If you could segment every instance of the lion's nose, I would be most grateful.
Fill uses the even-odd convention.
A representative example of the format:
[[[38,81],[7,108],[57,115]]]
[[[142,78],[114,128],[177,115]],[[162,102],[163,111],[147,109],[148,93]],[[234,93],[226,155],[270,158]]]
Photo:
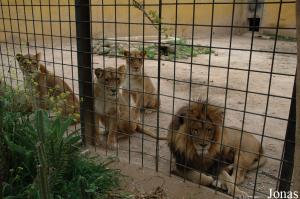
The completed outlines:
[[[203,143],[201,143],[200,146],[204,148],[205,147],[209,144]]]

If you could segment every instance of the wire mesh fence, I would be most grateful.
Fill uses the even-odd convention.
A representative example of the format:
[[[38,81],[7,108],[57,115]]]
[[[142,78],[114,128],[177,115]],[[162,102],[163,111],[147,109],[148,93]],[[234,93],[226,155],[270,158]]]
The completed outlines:
[[[295,114],[295,94],[293,90],[296,66],[295,17],[295,1],[271,0],[222,0],[188,1],[172,0],[168,1],[130,0],[101,0],[81,1],[67,0],[59,1],[33,0],[29,1],[3,0],[0,4],[0,37],[2,76],[2,82],[13,87],[26,87],[26,66],[35,64],[36,54],[40,53],[38,66],[32,74],[38,74],[50,82],[52,78],[62,80],[58,85],[74,94],[73,100],[68,101],[70,106],[77,97],[80,102],[80,124],[76,123],[76,128],[82,128],[82,138],[86,144],[93,144],[96,152],[106,155],[116,155],[123,161],[154,169],[165,174],[178,175],[185,179],[214,188],[219,184],[219,191],[228,190],[230,195],[242,195],[246,192],[248,196],[265,198],[270,195],[270,190],[289,190],[291,183],[294,144]],[[26,61],[26,54],[31,54],[30,63],[23,64],[16,58],[21,54]],[[48,93],[56,84],[47,83],[42,91]],[[266,159],[267,163],[258,168]]]

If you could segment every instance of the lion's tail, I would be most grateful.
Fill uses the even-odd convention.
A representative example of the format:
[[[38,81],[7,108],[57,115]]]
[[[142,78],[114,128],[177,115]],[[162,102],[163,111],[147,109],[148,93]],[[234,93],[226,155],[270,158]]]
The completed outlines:
[[[267,159],[264,155],[264,151],[262,147],[260,148],[262,149],[260,149],[258,157],[249,168],[249,170],[255,170],[263,166],[267,163]]]
[[[141,125],[137,125],[136,131],[140,133],[142,133],[152,138],[157,139],[157,136],[153,134],[153,133],[149,131],[144,128],[141,127]],[[158,140],[167,140],[167,137],[158,137]]]

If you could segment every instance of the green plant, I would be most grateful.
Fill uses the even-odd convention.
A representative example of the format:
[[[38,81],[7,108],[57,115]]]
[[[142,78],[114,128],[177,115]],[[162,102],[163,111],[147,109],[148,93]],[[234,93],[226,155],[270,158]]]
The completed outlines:
[[[164,33],[166,38],[168,38],[170,34],[171,28],[168,27],[168,26],[161,24],[162,18],[160,18],[158,13],[156,12],[158,11],[151,10],[147,12],[145,9],[143,4],[135,0],[133,0],[133,6],[142,12],[144,16],[146,16],[148,20],[152,23],[153,27],[158,31],[159,31],[159,23],[161,26],[161,32]]]
[[[12,109],[14,102],[9,100],[15,99],[10,92],[4,91],[4,95],[0,97],[3,105],[3,118],[2,135],[0,149],[6,149],[5,158],[8,162],[6,163],[9,170],[8,175],[3,181],[0,191],[2,198],[7,199],[21,199],[25,198],[36,199],[40,198],[63,199],[81,199],[81,193],[86,193],[92,198],[104,198],[115,188],[119,186],[119,172],[114,170],[107,169],[107,162],[101,162],[94,158],[88,157],[83,157],[80,153],[80,136],[77,131],[71,133],[67,133],[68,128],[73,121],[71,118],[66,119],[59,117],[49,118],[49,113],[43,110],[38,110],[33,113],[20,109],[16,110]],[[80,188],[84,185],[83,189]]]
[[[30,96],[32,95],[26,91],[23,90],[18,87],[17,88],[13,88],[4,84],[0,84],[0,87],[1,99],[3,103],[3,108],[6,110],[3,110],[7,112],[24,113],[29,113],[33,108],[33,104]]]
[[[214,51],[207,47],[203,47],[195,46],[192,47],[185,39],[180,38],[176,40],[176,58],[182,59],[187,58],[193,56],[193,57],[197,56],[201,54],[207,54],[214,53]],[[175,46],[175,40],[169,42],[170,44]],[[171,59],[174,58],[174,53],[173,55],[171,58]]]
[[[271,38],[269,39],[274,39],[272,40],[278,39],[276,40],[281,41],[296,42],[297,40],[297,39],[293,37],[280,35],[277,35],[277,38],[275,34],[265,34]]]
[[[48,179],[49,177],[49,170],[45,152],[43,143],[42,142],[38,142],[36,146],[37,148],[38,160],[39,164],[37,166],[37,183],[39,186],[39,193],[42,199],[48,199],[50,198],[49,185]]]
[[[214,53],[214,51],[207,47],[203,47],[195,46],[193,47],[190,45],[188,43],[185,39],[179,38],[180,39],[176,39],[176,58],[179,59],[186,59],[192,56],[195,57],[201,54],[209,54]],[[145,51],[148,58],[153,60],[158,53],[158,47],[155,45],[147,45],[149,46],[145,46],[144,49],[142,47],[138,47],[140,51],[144,50]],[[170,48],[173,48],[173,50],[168,52],[167,59],[170,60],[174,60],[175,52],[175,40],[173,41],[169,41],[167,45],[169,49]]]
[[[34,148],[34,141],[35,137],[33,129],[31,125],[30,117],[29,113],[20,109],[15,113],[11,108],[15,106],[10,104],[9,101],[5,101],[3,109],[3,125],[2,129],[3,133],[3,141],[6,148],[6,152],[5,156],[7,160],[7,166],[9,169],[9,174],[5,180],[4,179],[3,186],[1,192],[5,199],[8,195],[12,198],[25,198],[30,197],[37,198],[33,196],[37,193],[34,185],[30,182],[33,182],[36,171],[35,170],[35,160],[34,155],[32,151],[27,149]],[[8,99],[13,99],[6,96],[1,98],[1,100]],[[22,142],[22,145],[17,144]],[[9,193],[15,193],[13,194],[7,194]]]
[[[8,167],[7,159],[6,152],[7,154],[7,149],[4,142],[4,136],[2,128],[3,126],[3,103],[4,102],[0,101],[0,190],[4,189],[3,188],[2,183],[3,185],[4,180],[7,179]],[[2,194],[0,193],[0,199],[4,198],[1,196]]]
[[[143,49],[146,53],[146,56],[150,59],[154,59],[158,52],[157,51],[157,47],[154,45],[148,45],[150,46],[145,46],[144,49],[141,47],[139,47],[139,51],[143,51]]]

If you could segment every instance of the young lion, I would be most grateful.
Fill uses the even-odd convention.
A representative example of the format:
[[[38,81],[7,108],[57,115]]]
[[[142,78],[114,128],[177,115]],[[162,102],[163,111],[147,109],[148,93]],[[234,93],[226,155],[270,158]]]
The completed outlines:
[[[134,51],[128,52],[130,51],[123,51],[126,58],[126,78],[123,85],[123,94],[125,98],[129,98],[129,94],[131,95],[138,108],[145,109],[150,109],[155,110],[161,105],[157,98],[156,94],[156,90],[151,80],[143,70],[143,60],[146,54],[145,52]]]
[[[214,178],[211,176],[218,176],[218,182],[215,182],[217,186],[225,187],[230,195],[234,195],[238,198],[247,198],[247,194],[234,186],[235,178],[237,184],[243,183],[247,171],[258,168],[264,164],[266,160],[263,156],[263,149],[258,141],[254,136],[248,133],[226,128],[221,129],[223,118],[221,111],[218,108],[208,105],[205,102],[199,101],[190,104],[179,109],[169,126],[168,139],[168,145],[176,160],[176,169],[175,173],[186,178],[190,181],[204,185],[214,185]],[[201,171],[201,179],[198,172],[194,170]]]
[[[96,124],[98,124],[100,119],[102,124],[106,127],[108,131],[107,138],[107,143],[108,147],[112,148],[116,148],[117,144],[117,136],[120,131],[124,135],[129,135],[133,133],[138,132],[143,133],[153,138],[156,138],[156,136],[142,128],[138,123],[139,117],[139,110],[135,108],[129,106],[129,103],[127,99],[123,97],[119,89],[121,85],[125,79],[125,65],[120,65],[118,69],[111,67],[107,67],[104,69],[99,68],[95,69],[95,83],[94,87],[95,103],[95,113]],[[100,136],[99,128],[100,127],[96,126],[96,138],[97,142],[101,141]],[[158,138],[161,139],[167,139],[165,138]]]
[[[35,55],[29,54],[25,55],[19,54],[16,55],[16,59],[18,62],[22,72],[23,72],[25,79],[25,88],[30,90],[34,92],[33,95],[37,94],[36,105],[40,108],[47,109],[50,107],[47,103],[47,97],[56,97],[61,96],[66,98],[66,102],[61,103],[55,105],[59,107],[59,110],[63,116],[67,116],[73,114],[75,115],[76,122],[80,121],[79,120],[79,102],[77,98],[71,89],[66,82],[64,82],[60,77],[55,76],[46,69],[44,65],[40,63],[41,54],[39,53]]]

